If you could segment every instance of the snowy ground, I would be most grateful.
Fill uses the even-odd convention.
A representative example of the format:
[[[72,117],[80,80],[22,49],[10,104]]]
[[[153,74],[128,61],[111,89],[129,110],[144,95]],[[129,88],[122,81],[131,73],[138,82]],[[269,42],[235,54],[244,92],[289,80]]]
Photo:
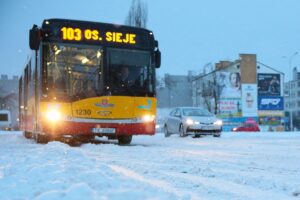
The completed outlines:
[[[134,138],[131,146],[120,146],[113,144],[85,144],[80,147],[72,147],[59,142],[52,142],[46,145],[35,144],[32,140],[24,139],[20,132],[0,132],[0,199],[101,199],[171,199],[283,199],[300,199],[300,133],[224,133],[221,138],[206,137],[198,138],[187,137],[182,139],[174,135],[169,138],[164,138],[162,133],[154,136],[138,136]]]

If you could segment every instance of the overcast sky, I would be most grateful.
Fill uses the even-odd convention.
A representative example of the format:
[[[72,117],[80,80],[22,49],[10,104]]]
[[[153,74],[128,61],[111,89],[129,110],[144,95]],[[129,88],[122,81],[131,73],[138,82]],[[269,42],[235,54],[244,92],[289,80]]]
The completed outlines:
[[[162,54],[162,65],[158,72],[161,76],[165,73],[186,75],[188,70],[201,71],[204,65],[210,62],[215,63],[221,60],[229,60],[233,61],[239,58],[239,53],[252,53],[257,55],[259,61],[285,73],[287,80],[290,76],[289,66],[300,66],[300,19],[299,15],[300,5],[300,0],[190,0],[145,0],[148,5],[148,29],[152,30],[159,43]],[[30,52],[28,42],[28,31],[34,24],[41,25],[43,19],[52,18],[65,18],[123,24],[131,4],[131,0],[53,0],[49,1],[37,0],[0,0],[0,43],[1,55],[0,74],[20,75],[24,66],[26,59]],[[298,55],[292,56],[297,51]]]

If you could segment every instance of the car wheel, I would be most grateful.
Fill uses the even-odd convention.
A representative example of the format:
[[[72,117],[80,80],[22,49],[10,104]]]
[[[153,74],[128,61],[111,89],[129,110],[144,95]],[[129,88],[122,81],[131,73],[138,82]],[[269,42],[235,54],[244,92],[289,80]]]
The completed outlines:
[[[221,135],[221,133],[219,132],[217,133],[216,133],[212,136],[215,137],[220,137]]]
[[[164,127],[164,131],[165,137],[169,137],[171,135],[169,131],[168,132],[168,128],[166,124]]]
[[[181,125],[180,123],[179,132],[180,137],[185,137],[186,136],[186,132],[182,123]]]

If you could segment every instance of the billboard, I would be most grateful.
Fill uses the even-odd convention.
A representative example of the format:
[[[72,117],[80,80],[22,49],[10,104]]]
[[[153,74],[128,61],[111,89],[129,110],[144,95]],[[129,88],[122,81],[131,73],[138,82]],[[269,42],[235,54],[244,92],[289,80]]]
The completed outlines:
[[[257,117],[239,117],[235,118],[222,118],[223,124],[224,125],[232,125],[237,126],[249,120],[250,119],[256,121],[258,123],[259,118]]]
[[[271,74],[259,73],[258,76],[258,82],[257,80],[258,86],[258,95],[261,96],[280,96],[281,87],[280,82],[280,74]]]
[[[220,72],[216,72],[217,90],[217,96],[220,98],[241,98],[241,79],[240,72],[230,72],[218,71]]]
[[[237,99],[219,99],[218,102],[218,116],[221,117],[240,117],[241,115],[242,107],[241,100]]]
[[[257,116],[257,85],[255,84],[243,84],[242,87],[242,112],[244,117],[250,117]]]
[[[258,109],[261,110],[284,110],[284,102],[283,97],[258,97]]]

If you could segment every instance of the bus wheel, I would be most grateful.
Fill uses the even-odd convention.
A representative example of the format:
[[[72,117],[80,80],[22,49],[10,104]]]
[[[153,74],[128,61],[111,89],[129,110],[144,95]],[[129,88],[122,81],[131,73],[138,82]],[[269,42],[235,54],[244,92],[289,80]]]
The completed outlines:
[[[33,134],[30,132],[24,131],[24,133],[23,134],[25,138],[29,139],[33,138]]]
[[[121,145],[126,145],[131,143],[132,139],[132,135],[128,136],[118,136],[118,143]]]
[[[43,144],[47,144],[49,141],[49,137],[46,135],[44,135],[37,133],[35,139],[37,143]]]
[[[69,141],[68,140],[67,144],[72,147],[80,147],[81,146],[83,142],[81,140],[75,139],[73,139]]]
[[[88,143],[95,139],[95,135],[82,135],[84,136],[81,136],[77,139],[82,143]]]

